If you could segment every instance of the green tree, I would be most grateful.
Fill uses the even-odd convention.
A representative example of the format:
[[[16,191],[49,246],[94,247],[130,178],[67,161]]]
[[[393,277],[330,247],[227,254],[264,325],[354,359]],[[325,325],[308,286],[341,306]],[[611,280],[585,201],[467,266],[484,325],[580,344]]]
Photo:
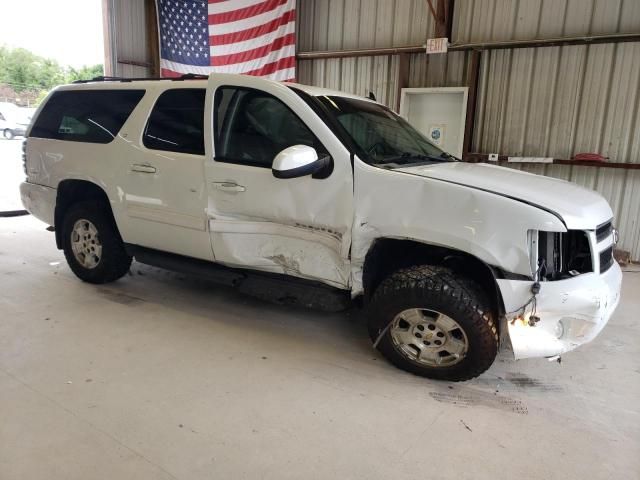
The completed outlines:
[[[31,92],[32,96],[44,97],[43,93],[58,85],[72,82],[76,80],[89,80],[95,77],[103,75],[103,65],[84,66],[78,69],[62,66],[55,60],[39,56],[25,49],[20,48],[12,49],[0,45],[0,84],[6,84],[17,94],[24,95],[24,92]]]
[[[104,75],[103,65],[101,64],[90,66],[84,66],[77,70],[71,67],[68,68],[66,79],[67,82],[72,82],[78,80],[87,80]]]
[[[21,92],[27,90],[32,90],[49,89],[56,85],[64,82],[65,78],[65,70],[54,60],[48,59],[38,56],[23,48],[9,49],[5,47],[0,47],[0,82],[10,85],[17,92]]]

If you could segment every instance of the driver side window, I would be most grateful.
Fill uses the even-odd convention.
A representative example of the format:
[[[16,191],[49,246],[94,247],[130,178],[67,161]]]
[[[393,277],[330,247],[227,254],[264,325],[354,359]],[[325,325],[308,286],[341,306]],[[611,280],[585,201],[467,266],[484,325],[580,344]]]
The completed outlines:
[[[215,161],[235,163],[267,168],[271,168],[274,157],[285,148],[295,145],[307,145],[315,148],[318,153],[327,153],[324,148],[304,123],[281,101],[267,93],[251,89],[235,87],[221,87],[216,92],[214,108],[214,121]]]

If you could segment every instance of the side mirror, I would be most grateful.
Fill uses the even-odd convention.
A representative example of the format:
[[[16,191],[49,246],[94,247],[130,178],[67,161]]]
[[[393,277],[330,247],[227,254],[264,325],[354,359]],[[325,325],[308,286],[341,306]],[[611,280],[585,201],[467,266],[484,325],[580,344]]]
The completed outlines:
[[[272,169],[273,176],[280,179],[285,179],[301,177],[312,174],[312,178],[320,179],[327,178],[333,170],[333,161],[329,155],[323,155],[319,157],[315,149],[305,145],[294,145],[283,150],[277,154],[273,162]]]

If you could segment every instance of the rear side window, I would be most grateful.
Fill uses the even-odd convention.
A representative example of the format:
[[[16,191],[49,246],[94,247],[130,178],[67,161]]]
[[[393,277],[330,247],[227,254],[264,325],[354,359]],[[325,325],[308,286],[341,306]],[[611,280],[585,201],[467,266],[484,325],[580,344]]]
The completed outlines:
[[[192,154],[204,155],[204,112],[206,89],[170,89],[160,95],[151,113],[144,133],[143,142],[146,147],[150,149]]]
[[[31,137],[45,138],[71,141],[106,144],[114,139],[133,110],[144,95],[145,90],[91,90],[79,91],[60,91],[53,94],[38,116],[30,134]]]

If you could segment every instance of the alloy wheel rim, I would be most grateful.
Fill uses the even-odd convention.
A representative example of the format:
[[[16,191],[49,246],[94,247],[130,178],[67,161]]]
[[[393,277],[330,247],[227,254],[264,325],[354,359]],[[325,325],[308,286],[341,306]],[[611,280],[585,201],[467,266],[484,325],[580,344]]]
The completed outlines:
[[[395,316],[390,327],[390,334],[395,348],[404,356],[414,362],[433,368],[448,367],[456,364],[463,360],[468,352],[469,344],[467,336],[461,326],[452,318],[440,312],[431,309],[417,308],[404,310]]]
[[[79,219],[74,224],[71,234],[71,244],[73,253],[76,260],[79,264],[85,268],[90,269],[96,268],[100,263],[102,256],[102,245],[99,236],[99,232],[95,226],[91,221],[84,219]]]

